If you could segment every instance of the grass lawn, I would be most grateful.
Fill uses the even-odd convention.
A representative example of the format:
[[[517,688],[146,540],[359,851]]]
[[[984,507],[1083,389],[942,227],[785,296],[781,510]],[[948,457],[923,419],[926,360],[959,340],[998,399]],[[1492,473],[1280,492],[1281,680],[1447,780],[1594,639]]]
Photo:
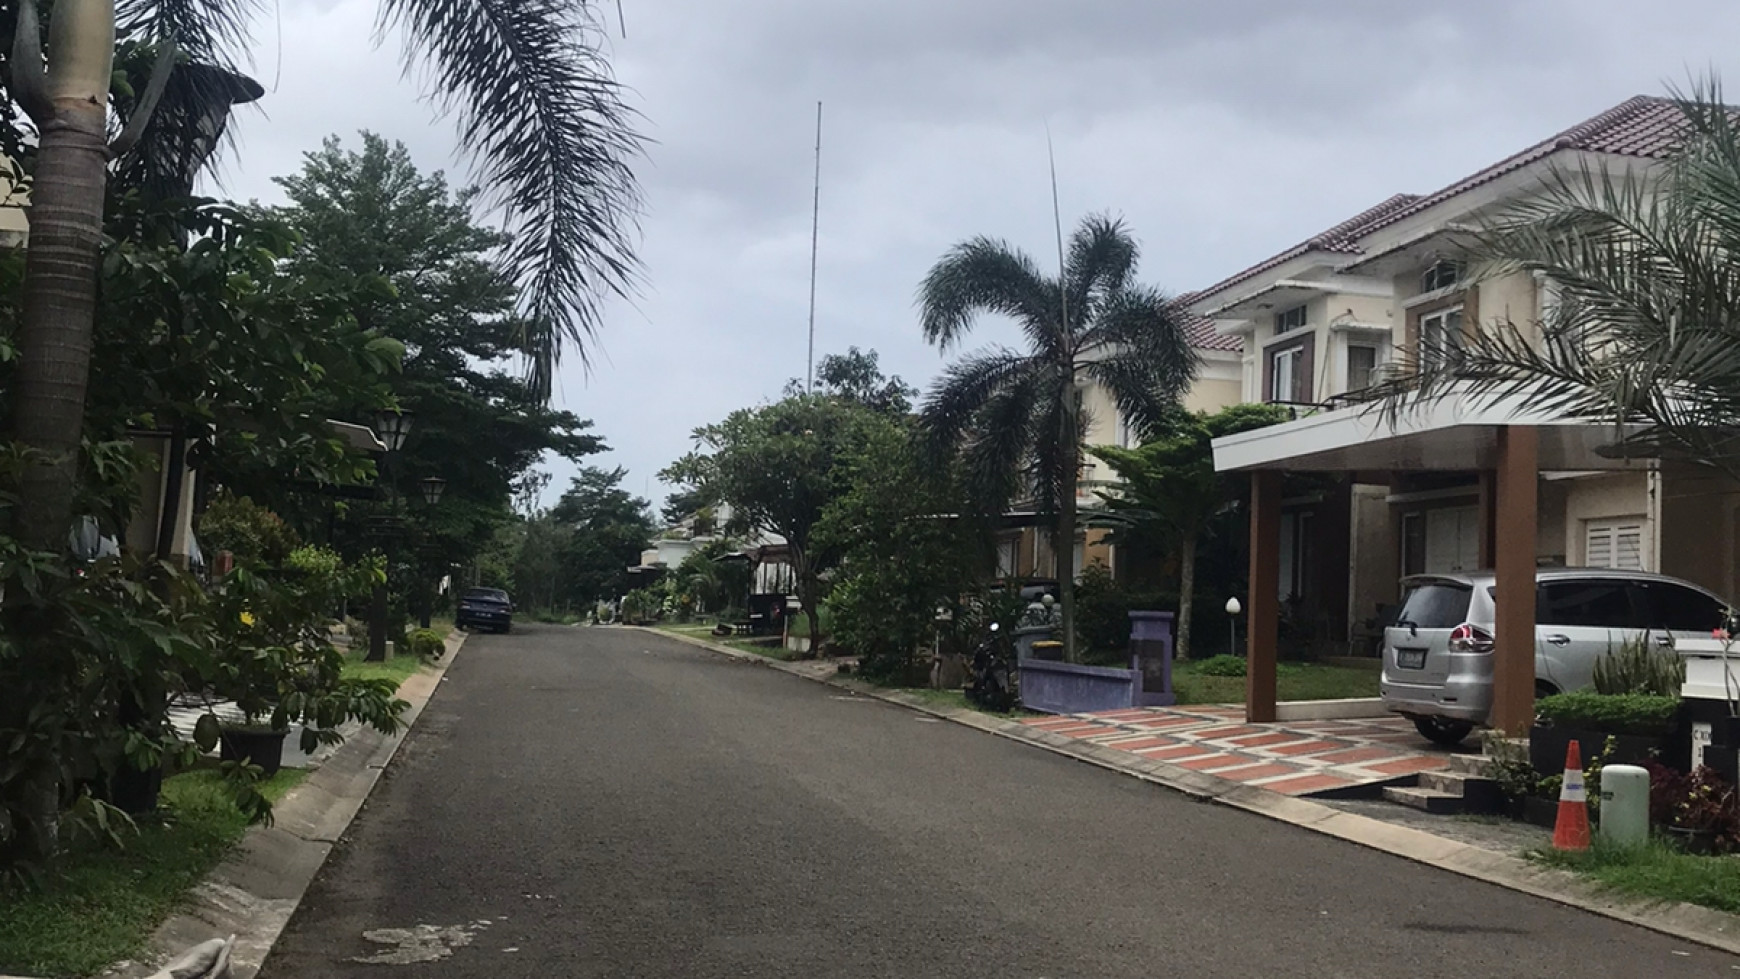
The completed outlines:
[[[912,688],[893,688],[901,692],[917,696],[933,706],[943,708],[962,708],[974,710],[994,716],[1009,718],[1023,716],[1028,713],[1020,710],[1004,713],[983,710],[967,700],[962,690],[938,690],[926,687],[914,687]]]
[[[797,658],[798,654],[779,645],[759,645],[745,638],[732,638],[716,636],[712,633],[713,625],[701,623],[661,623],[654,626],[655,630],[698,638],[780,661],[790,661]]]
[[[1581,854],[1547,850],[1532,851],[1528,856],[1544,865],[1570,870],[1586,876],[1619,893],[1646,898],[1691,903],[1730,913],[1740,913],[1740,860],[1732,856],[1696,856],[1682,853],[1663,840],[1632,849],[1605,847],[1597,839],[1595,847]]]
[[[347,660],[343,668],[343,674],[346,678],[369,679],[388,679],[399,685],[419,670],[423,664],[422,658],[414,655],[397,655],[380,662],[366,662],[366,649],[361,649],[347,654]]]
[[[1280,701],[1293,701],[1377,697],[1379,692],[1379,662],[1374,659],[1371,666],[1349,666],[1308,663],[1278,663],[1277,694]],[[1242,702],[1245,695],[1245,680],[1244,676],[1226,677],[1198,675],[1194,670],[1201,661],[1192,660],[1175,664],[1173,675],[1174,688],[1179,704],[1204,704]]]
[[[174,776],[163,783],[161,816],[141,824],[139,833],[125,836],[122,851],[88,843],[71,850],[39,890],[0,891],[0,973],[50,977],[94,976],[119,959],[139,957],[150,935],[196,882],[216,866],[246,831],[247,823],[226,795],[215,772],[199,771]],[[304,778],[304,770],[284,769],[261,788],[275,802]]]

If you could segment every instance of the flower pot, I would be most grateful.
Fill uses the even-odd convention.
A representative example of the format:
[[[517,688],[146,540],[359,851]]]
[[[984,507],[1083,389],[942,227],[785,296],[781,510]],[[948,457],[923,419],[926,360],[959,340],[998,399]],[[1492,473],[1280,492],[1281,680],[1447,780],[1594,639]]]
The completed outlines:
[[[1715,851],[1716,831],[1707,829],[1691,829],[1679,827],[1668,827],[1669,834],[1684,852],[1696,855],[1712,855]]]
[[[244,728],[223,729],[220,733],[220,761],[249,762],[259,767],[263,777],[270,777],[278,772],[282,766],[283,745],[288,731]]]
[[[153,813],[157,808],[163,777],[161,764],[143,772],[124,762],[110,778],[105,801],[131,816],[138,816]]]

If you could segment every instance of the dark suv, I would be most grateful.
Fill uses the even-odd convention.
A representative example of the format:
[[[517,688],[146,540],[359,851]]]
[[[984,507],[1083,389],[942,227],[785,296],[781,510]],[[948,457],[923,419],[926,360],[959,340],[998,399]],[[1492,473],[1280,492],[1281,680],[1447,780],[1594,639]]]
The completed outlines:
[[[465,591],[460,597],[454,623],[460,628],[489,629],[505,633],[511,631],[513,605],[507,593],[499,589],[487,588],[473,588]]]

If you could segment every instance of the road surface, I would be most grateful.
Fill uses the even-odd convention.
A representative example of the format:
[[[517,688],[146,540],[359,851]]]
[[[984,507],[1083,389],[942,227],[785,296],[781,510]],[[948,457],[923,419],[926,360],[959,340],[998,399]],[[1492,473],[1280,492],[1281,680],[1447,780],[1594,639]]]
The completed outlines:
[[[635,630],[530,626],[509,636],[473,636],[268,961],[265,979],[420,977],[998,977],[1002,979],[1097,977],[1600,977],[1735,976],[1740,959],[1174,793],[1058,756]]]

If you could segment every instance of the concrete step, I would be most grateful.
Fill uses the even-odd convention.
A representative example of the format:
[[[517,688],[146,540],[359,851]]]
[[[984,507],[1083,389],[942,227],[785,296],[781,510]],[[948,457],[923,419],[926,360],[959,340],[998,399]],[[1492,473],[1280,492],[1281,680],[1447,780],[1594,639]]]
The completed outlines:
[[[1480,776],[1485,775],[1487,765],[1491,762],[1491,757],[1481,754],[1456,753],[1449,757],[1449,771],[1471,775]]]
[[[1463,801],[1462,797],[1444,792],[1426,788],[1399,786],[1386,786],[1383,790],[1383,797],[1388,801],[1433,814],[1450,815],[1462,812]]]
[[[1505,799],[1496,781],[1480,776],[1450,771],[1446,772],[1424,772],[1419,776],[1418,787],[1455,796],[1463,800],[1462,813],[1497,813],[1504,809]]]

